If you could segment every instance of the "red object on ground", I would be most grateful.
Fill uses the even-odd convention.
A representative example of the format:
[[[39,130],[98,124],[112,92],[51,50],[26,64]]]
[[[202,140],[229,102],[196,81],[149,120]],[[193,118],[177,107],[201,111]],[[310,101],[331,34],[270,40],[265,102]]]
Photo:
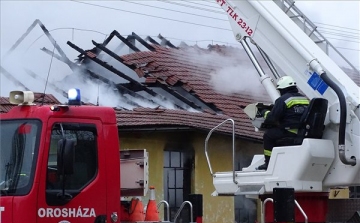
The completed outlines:
[[[196,217],[196,223],[202,223],[202,217],[198,217],[200,216]]]
[[[144,211],[143,205],[141,200],[137,198],[132,198],[130,206],[129,215],[129,221],[133,222],[140,221],[144,221],[145,216],[144,215]]]
[[[149,201],[147,205],[145,219],[145,221],[160,221],[159,214],[158,209],[157,211],[157,206],[155,198],[155,188],[152,186],[150,186],[150,197]]]

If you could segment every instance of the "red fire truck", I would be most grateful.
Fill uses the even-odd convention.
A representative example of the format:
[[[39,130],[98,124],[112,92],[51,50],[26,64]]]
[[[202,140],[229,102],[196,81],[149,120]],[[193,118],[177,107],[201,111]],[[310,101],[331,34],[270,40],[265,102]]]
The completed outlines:
[[[10,93],[10,103],[19,104],[6,114],[0,114],[1,148],[0,161],[1,223],[32,222],[44,223],[97,222],[114,222],[134,220],[145,220],[141,217],[134,219],[132,215],[144,216],[143,209],[138,200],[134,204],[127,202],[121,202],[121,196],[143,196],[147,189],[147,153],[143,150],[126,151],[119,153],[119,139],[115,112],[111,107],[79,106],[80,102],[79,91],[72,88],[69,92],[69,105],[56,105],[52,106],[38,105],[33,105],[34,93],[27,91],[16,91]],[[126,179],[121,183],[120,171],[121,167],[127,174],[122,174]],[[139,203],[138,208],[134,207]]]

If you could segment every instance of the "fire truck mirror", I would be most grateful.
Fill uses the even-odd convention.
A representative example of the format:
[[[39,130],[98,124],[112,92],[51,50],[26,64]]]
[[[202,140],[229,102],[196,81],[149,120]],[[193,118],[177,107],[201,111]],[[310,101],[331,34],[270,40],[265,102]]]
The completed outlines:
[[[58,141],[57,150],[57,172],[61,177],[62,175],[63,180],[65,179],[64,176],[73,174],[74,173],[75,153],[75,141],[70,139],[61,139]]]

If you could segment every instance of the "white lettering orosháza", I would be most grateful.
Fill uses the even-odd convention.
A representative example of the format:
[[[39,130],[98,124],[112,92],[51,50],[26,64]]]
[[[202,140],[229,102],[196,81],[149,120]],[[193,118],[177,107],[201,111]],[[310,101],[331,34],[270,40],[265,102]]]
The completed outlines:
[[[81,217],[83,218],[96,217],[95,211],[94,208],[83,208],[80,206],[77,208],[39,208],[38,211],[38,216],[41,218],[55,218],[62,217],[64,218],[69,217],[73,217],[77,218]]]

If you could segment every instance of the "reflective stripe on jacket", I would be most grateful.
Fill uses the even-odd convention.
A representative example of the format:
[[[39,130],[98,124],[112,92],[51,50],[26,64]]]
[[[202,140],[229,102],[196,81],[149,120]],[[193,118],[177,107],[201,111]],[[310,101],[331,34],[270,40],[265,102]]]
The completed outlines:
[[[265,123],[272,124],[278,124],[282,128],[291,129],[295,129],[299,127],[301,117],[306,110],[306,109],[309,104],[309,100],[301,94],[300,94],[296,88],[292,89],[285,93],[275,101],[274,105],[271,111],[266,113],[265,118]]]

